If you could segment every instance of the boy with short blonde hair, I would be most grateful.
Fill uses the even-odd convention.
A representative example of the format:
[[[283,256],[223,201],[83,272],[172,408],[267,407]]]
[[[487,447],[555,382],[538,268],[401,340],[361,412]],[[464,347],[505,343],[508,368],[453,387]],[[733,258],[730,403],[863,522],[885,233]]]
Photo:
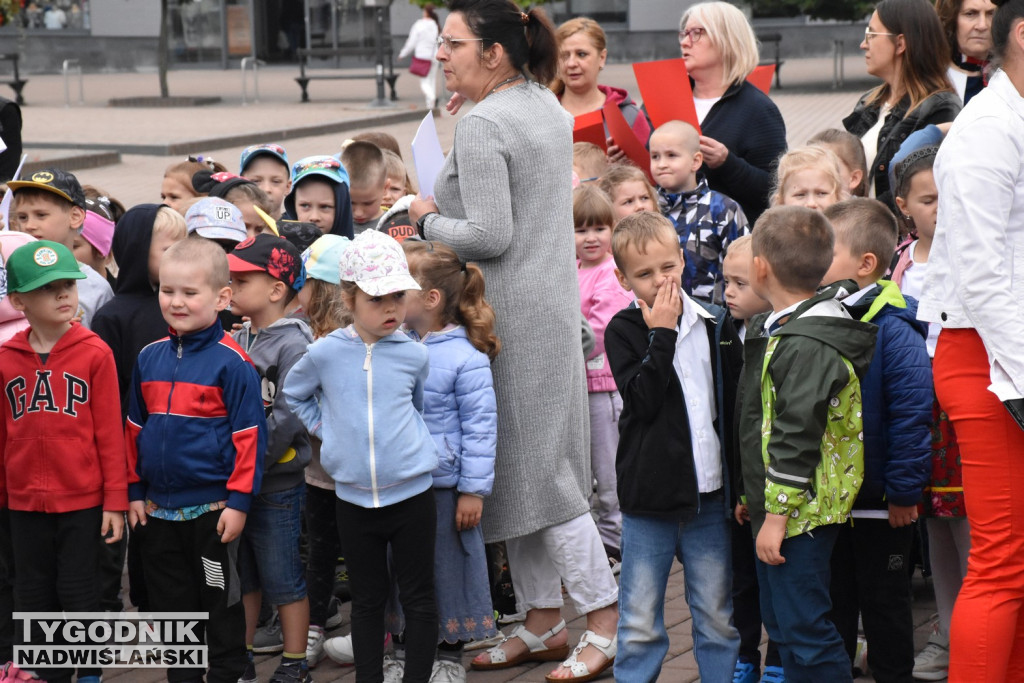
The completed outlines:
[[[739,415],[743,484],[755,544],[762,619],[771,638],[778,644],[786,679],[813,681],[852,681],[851,664],[835,626],[829,620],[829,561],[841,524],[847,521],[864,476],[860,381],[874,353],[875,326],[852,320],[836,299],[839,286],[815,293],[831,262],[834,240],[831,226],[820,212],[797,206],[771,208],[760,217],[753,231],[753,289],[773,306],[765,325],[767,336],[747,339],[744,348],[743,398]]]
[[[651,176],[658,185],[658,209],[672,222],[685,255],[683,289],[695,298],[710,303],[722,304],[724,286],[721,273],[725,252],[731,242],[749,231],[747,220],[740,205],[727,196],[710,189],[706,179],[697,175],[703,161],[697,130],[690,124],[678,120],[665,123],[654,131],[649,142]]]
[[[151,610],[203,612],[210,614],[203,628],[209,651],[209,681],[232,683],[241,677],[246,667],[245,622],[236,566],[237,546],[253,498],[259,491],[267,437],[260,378],[248,357],[221,328],[217,315],[231,300],[227,258],[219,244],[203,239],[185,239],[174,244],[163,254],[160,266],[159,303],[171,335],[144,348],[137,359],[131,387],[126,435],[129,464],[129,522],[134,533],[143,535],[142,562]],[[202,677],[207,671],[178,669],[179,680]]]
[[[621,681],[651,681],[657,679],[670,642],[664,626],[664,597],[673,558],[683,563],[688,601],[692,609],[695,655],[702,681],[731,681],[740,639],[731,619],[729,511],[732,507],[731,472],[735,471],[732,416],[741,361],[739,340],[723,309],[696,303],[680,288],[684,265],[672,222],[657,213],[643,212],[624,217],[613,232],[612,247],[620,284],[636,296],[636,302],[614,316],[605,331],[605,347],[612,372],[622,398],[616,466],[622,523],[618,648],[614,676]]]
[[[347,145],[341,154],[341,162],[349,173],[350,183],[349,193],[351,202],[354,234],[358,235],[363,231],[376,229],[378,221],[384,212],[382,206],[385,194],[390,186],[385,159],[379,147],[370,142],[356,141]]]
[[[38,239],[58,242],[73,251],[75,237],[81,233],[86,215],[85,196],[81,185],[74,175],[56,168],[48,168],[32,174],[27,180],[8,181],[8,191],[15,192],[11,208],[12,223],[16,224],[19,231],[27,233]],[[91,328],[93,316],[102,305],[112,298],[113,292],[104,275],[97,272],[87,265],[79,262],[79,267],[86,277],[78,287],[78,309],[75,314],[85,328]]]

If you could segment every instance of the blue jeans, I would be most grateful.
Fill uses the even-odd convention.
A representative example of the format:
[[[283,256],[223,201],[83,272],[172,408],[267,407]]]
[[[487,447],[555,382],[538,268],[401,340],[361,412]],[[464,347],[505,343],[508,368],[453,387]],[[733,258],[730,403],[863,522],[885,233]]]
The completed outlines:
[[[818,683],[825,681],[840,683],[852,681],[852,666],[836,627],[828,618],[832,606],[830,595],[830,560],[839,531],[839,525],[826,525],[784,540],[780,551],[786,562],[772,566],[756,560],[763,623],[770,637],[778,646],[787,683]]]
[[[664,518],[623,514],[622,555],[618,632],[618,650],[614,670],[617,683],[647,683],[657,679],[670,643],[664,624],[664,606],[667,583],[674,558],[679,558],[684,570],[685,597],[691,611],[694,651],[702,682],[708,683],[730,682],[738,654],[739,636],[732,622],[731,577],[731,540],[724,496],[721,490],[700,496],[700,510],[696,517],[684,523]]]
[[[253,499],[241,537],[238,562],[242,593],[246,594],[262,589],[264,598],[268,604],[276,606],[294,603],[307,597],[305,574],[299,548],[306,484],[302,484],[284,491],[257,494]]]

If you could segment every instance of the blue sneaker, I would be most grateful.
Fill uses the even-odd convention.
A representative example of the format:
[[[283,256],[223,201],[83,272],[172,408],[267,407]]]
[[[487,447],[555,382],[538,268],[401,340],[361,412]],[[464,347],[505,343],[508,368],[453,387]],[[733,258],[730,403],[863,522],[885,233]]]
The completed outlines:
[[[782,667],[774,666],[765,666],[763,674],[761,679],[761,683],[785,683],[784,671]]]
[[[740,657],[737,661],[734,671],[732,683],[758,683],[757,668],[744,657]]]

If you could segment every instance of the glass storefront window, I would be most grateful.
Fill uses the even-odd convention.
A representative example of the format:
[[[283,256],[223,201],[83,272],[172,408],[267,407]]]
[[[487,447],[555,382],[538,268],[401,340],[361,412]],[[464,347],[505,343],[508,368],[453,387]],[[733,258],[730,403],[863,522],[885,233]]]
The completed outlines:
[[[12,21],[4,23],[3,27],[20,27],[27,30],[74,31],[84,31],[90,29],[89,16],[89,5],[88,0],[31,0],[24,5],[20,13],[14,17]]]

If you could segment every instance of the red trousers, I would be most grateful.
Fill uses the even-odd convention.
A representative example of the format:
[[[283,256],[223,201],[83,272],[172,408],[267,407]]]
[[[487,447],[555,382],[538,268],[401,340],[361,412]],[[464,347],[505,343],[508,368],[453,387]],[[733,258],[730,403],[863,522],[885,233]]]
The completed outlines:
[[[953,424],[960,444],[964,494],[971,531],[971,544],[967,573],[954,608],[951,629],[949,683],[1000,683],[1024,680],[1024,431],[1016,424],[997,397],[990,390],[990,366],[982,340],[974,329],[944,329],[940,335],[934,361],[934,378],[937,397]]]

